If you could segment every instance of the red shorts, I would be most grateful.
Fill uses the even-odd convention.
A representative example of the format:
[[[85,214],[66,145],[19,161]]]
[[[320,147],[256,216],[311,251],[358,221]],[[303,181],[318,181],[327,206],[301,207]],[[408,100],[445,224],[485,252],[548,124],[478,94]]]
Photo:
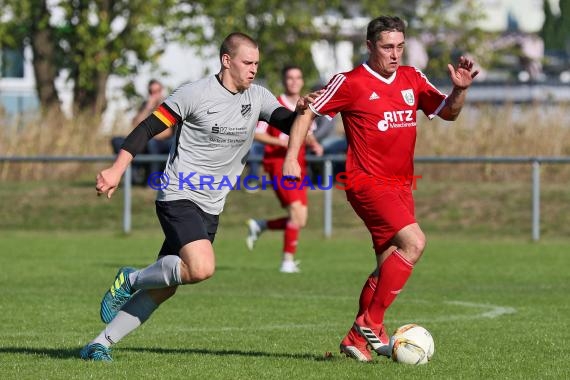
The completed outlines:
[[[267,181],[273,180],[273,185],[267,185],[272,186],[283,208],[287,207],[296,201],[300,201],[303,205],[307,206],[307,186],[300,186],[301,182],[290,182],[285,180],[282,175],[282,170],[283,162],[276,162],[264,163],[264,169],[268,176]],[[306,173],[303,172],[301,177],[305,178]]]
[[[414,211],[414,202],[411,190],[406,188],[390,188],[374,186],[363,186],[357,189],[347,189],[346,194],[349,202],[357,214],[364,222],[371,234],[373,242],[373,246],[376,253],[380,254],[392,245],[391,241],[398,231],[410,224],[416,223]]]

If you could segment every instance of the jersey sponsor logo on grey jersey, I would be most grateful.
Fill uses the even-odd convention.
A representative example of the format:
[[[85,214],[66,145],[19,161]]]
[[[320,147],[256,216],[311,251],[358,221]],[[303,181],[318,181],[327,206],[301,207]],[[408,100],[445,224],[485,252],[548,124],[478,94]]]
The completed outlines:
[[[251,104],[247,104],[243,105],[242,103],[241,109],[241,113],[244,118],[248,118],[251,113]]]

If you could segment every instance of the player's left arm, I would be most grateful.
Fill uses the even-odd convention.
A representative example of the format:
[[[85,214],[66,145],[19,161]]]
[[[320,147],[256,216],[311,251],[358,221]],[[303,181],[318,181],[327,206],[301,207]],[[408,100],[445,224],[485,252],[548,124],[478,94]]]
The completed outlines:
[[[273,111],[270,116],[268,120],[264,120],[270,125],[275,127],[285,134],[290,135],[291,128],[297,114],[297,113],[290,110],[285,107],[281,106]]]
[[[443,119],[451,121],[457,119],[465,102],[467,90],[468,89],[479,72],[478,70],[473,70],[474,62],[466,57],[460,56],[457,67],[456,69],[452,64],[448,64],[448,68],[451,80],[454,86],[452,91],[448,96],[442,109],[437,115]]]

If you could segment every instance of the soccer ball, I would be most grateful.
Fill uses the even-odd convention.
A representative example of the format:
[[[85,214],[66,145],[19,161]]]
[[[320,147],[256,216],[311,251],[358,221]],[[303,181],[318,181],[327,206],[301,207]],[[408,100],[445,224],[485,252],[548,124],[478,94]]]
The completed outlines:
[[[416,324],[407,324],[396,329],[391,339],[392,353],[391,357],[395,362],[414,365],[425,364],[432,358],[435,349],[433,339],[430,333],[423,327]]]

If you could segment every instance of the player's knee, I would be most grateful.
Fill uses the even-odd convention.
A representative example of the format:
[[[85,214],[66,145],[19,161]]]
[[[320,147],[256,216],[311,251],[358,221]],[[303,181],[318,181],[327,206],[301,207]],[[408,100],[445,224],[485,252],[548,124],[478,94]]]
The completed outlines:
[[[299,229],[304,228],[306,225],[306,218],[300,217],[301,216],[293,217],[294,216],[290,217],[288,222],[288,226],[291,227]]]
[[[422,233],[415,236],[415,238],[411,241],[409,243],[407,250],[410,254],[410,258],[413,263],[418,261],[422,255],[426,245],[426,236]]]
[[[191,284],[200,282],[208,279],[214,275],[215,269],[215,265],[212,263],[193,263],[190,265],[184,263],[181,268],[181,278],[183,284]]]
[[[208,279],[213,276],[214,272],[215,271],[200,271],[195,273],[194,273],[189,283],[196,283],[207,280]]]
[[[306,207],[299,203],[295,203],[290,206],[290,215],[289,222],[299,228],[303,228],[307,225],[308,213]]]
[[[296,226],[299,228],[303,228],[306,226],[307,222],[307,215],[305,214],[300,214],[295,221]]]

